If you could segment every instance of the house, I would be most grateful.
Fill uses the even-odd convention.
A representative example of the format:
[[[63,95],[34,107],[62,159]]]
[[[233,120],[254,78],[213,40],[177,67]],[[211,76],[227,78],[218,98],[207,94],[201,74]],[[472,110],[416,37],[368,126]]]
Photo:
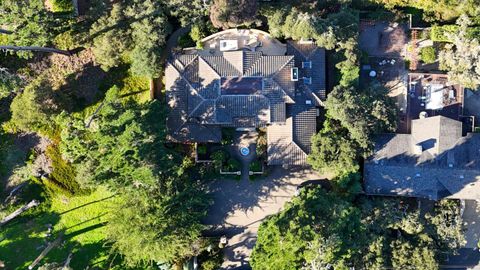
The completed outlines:
[[[462,122],[439,115],[432,117],[421,118],[412,121],[411,134],[385,134],[378,136],[375,142],[374,154],[365,161],[364,172],[364,178],[365,192],[370,195],[401,196],[424,198],[435,200],[446,198],[469,200],[480,200],[480,134],[472,133],[462,136]]]
[[[325,50],[311,43],[287,42],[285,55],[269,55],[264,52],[241,48],[211,52],[197,51],[189,53],[175,54],[167,61],[165,79],[166,97],[170,110],[167,120],[168,135],[170,140],[183,143],[221,142],[221,127],[231,127],[244,130],[267,127],[267,152],[269,165],[304,165],[311,146],[310,139],[316,132],[317,107],[325,100]]]

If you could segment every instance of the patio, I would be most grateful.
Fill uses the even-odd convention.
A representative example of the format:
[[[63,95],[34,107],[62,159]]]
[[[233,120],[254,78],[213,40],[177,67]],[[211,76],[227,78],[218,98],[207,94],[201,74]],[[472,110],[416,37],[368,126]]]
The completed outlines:
[[[256,51],[261,52],[265,55],[285,55],[286,51],[286,45],[271,37],[268,33],[254,29],[230,29],[215,34],[205,38],[202,41],[204,50],[199,50],[198,53],[204,55],[210,55],[219,56],[226,51],[233,51],[245,49],[251,51]]]
[[[414,119],[419,119],[420,117],[424,117],[440,115],[457,120],[461,120],[463,103],[463,88],[458,85],[453,85],[449,83],[447,75],[441,74],[410,73],[408,77],[409,81],[408,85],[408,108],[407,115],[408,119],[407,123]],[[410,125],[408,125],[408,130],[410,130]]]

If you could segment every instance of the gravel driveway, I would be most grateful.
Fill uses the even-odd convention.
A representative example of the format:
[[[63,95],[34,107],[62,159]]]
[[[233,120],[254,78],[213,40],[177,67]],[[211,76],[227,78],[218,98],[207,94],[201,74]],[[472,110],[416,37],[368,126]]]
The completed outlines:
[[[258,228],[262,221],[268,216],[279,212],[285,204],[288,201],[294,196],[297,186],[304,181],[318,179],[327,178],[309,170],[286,170],[280,167],[275,166],[270,168],[271,172],[267,178],[253,181],[245,180],[235,181],[237,180],[223,179],[218,180],[211,185],[214,198],[214,202],[204,223],[212,226],[211,234],[220,236],[224,234],[229,238],[228,243],[225,249],[225,260],[221,269],[250,269],[248,263],[250,255],[256,240]]]

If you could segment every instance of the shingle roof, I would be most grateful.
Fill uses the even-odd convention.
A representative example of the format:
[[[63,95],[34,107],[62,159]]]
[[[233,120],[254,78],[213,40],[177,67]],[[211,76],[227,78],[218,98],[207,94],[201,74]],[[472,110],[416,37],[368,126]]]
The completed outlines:
[[[365,189],[368,194],[409,196],[427,198],[436,200],[444,198],[475,199],[480,199],[480,134],[469,133],[465,138],[461,134],[462,127],[461,122],[440,116],[414,120],[412,124],[412,134],[387,134],[379,136],[376,140],[375,152],[365,163],[364,173]],[[421,152],[418,145],[423,145]]]
[[[288,41],[287,44],[287,54],[294,55],[295,62],[295,66],[299,68],[300,83],[301,78],[305,77],[307,78],[311,78],[311,84],[303,84],[307,88],[321,100],[326,100],[326,88],[325,57],[325,48],[320,48],[313,43],[301,43],[294,41]],[[310,62],[311,66],[309,67],[302,67],[302,62]]]
[[[264,55],[260,52],[252,52],[243,50],[224,52],[220,56],[197,54],[173,55],[167,62],[165,73],[166,96],[170,110],[167,122],[170,138],[179,141],[195,141],[200,142],[221,140],[220,126],[238,127],[259,127],[268,126],[268,164],[305,165],[306,157],[311,148],[310,138],[316,131],[316,113],[315,104],[319,105],[318,98],[308,87],[324,84],[324,51],[314,46],[297,46],[289,45],[295,54],[281,55]],[[311,74],[312,84],[306,85],[302,78],[297,83],[291,79],[292,68],[297,67],[301,70],[302,58],[320,62],[313,65],[314,69],[300,74]]]

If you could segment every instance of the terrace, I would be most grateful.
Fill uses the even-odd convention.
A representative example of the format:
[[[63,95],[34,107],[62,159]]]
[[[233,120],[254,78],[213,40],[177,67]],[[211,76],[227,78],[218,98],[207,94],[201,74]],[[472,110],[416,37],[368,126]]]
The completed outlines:
[[[254,52],[261,52],[265,55],[285,55],[286,51],[286,46],[272,37],[267,33],[256,29],[229,29],[210,36],[202,40],[203,48],[205,49],[197,51],[201,55],[209,55],[222,56],[222,53],[226,51],[246,50]]]
[[[462,116],[463,98],[463,89],[460,85],[456,85],[449,83],[447,75],[443,74],[409,73],[408,94],[407,125],[407,132],[410,132],[410,124],[411,120],[433,116],[440,115],[457,120],[461,120]]]

